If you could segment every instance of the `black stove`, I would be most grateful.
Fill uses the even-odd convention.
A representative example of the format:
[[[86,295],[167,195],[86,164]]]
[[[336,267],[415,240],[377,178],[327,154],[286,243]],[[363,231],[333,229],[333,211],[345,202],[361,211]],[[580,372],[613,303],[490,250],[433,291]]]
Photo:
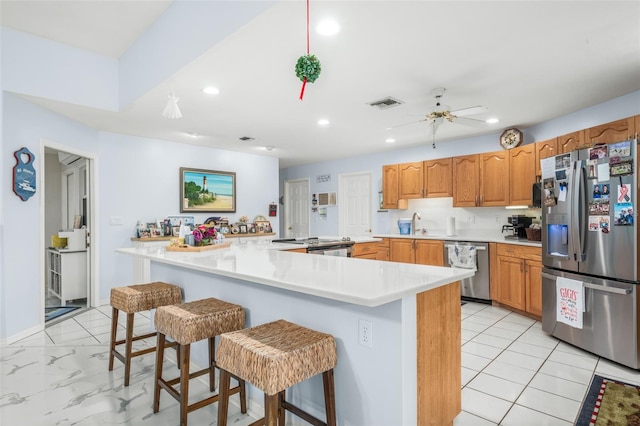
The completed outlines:
[[[324,251],[344,249],[347,249],[347,256],[350,256],[355,242],[348,237],[346,237],[339,239],[324,239],[316,237],[298,239],[294,238],[276,239],[272,240],[272,242],[277,243],[298,244],[302,245],[303,244],[307,245],[307,253],[321,254]]]

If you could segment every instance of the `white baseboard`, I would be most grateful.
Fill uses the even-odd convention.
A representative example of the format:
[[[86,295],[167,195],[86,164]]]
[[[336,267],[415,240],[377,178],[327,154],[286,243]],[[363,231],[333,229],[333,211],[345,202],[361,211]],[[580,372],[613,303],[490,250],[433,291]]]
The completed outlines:
[[[44,330],[44,325],[37,325],[21,332],[15,335],[8,337],[5,339],[0,340],[0,346],[9,345]]]

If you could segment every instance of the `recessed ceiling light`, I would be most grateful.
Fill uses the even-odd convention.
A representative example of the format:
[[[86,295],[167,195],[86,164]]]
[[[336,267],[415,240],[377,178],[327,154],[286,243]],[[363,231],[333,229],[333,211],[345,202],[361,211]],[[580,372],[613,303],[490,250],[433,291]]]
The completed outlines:
[[[339,28],[338,23],[331,19],[327,19],[321,22],[320,22],[316,29],[319,34],[322,35],[328,36],[337,34],[339,32]]]
[[[391,143],[395,143],[396,141],[396,140],[392,138],[389,138],[385,140],[385,142],[391,144]]]
[[[210,86],[203,88],[203,92],[207,94],[215,95],[220,93],[219,89],[215,87],[211,86]]]
[[[330,121],[327,119],[319,119],[317,123],[321,126],[326,126],[330,124]]]
[[[199,137],[199,135],[197,133],[193,132],[187,132],[187,135],[192,138],[194,138],[194,139]]]
[[[490,124],[494,124],[499,122],[499,119],[495,118],[490,118],[486,120],[486,123]]]
[[[273,151],[274,149],[274,147],[272,146],[266,146],[265,145],[264,150],[269,151]]]

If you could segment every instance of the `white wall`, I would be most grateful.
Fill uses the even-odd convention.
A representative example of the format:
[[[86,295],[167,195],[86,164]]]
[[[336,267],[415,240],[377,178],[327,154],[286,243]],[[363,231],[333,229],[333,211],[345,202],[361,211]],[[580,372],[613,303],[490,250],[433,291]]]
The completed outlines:
[[[179,168],[183,166],[237,172],[237,213],[228,215],[232,221],[242,215],[252,217],[258,214],[268,216],[268,204],[277,199],[278,160],[274,158],[236,153],[203,147],[99,132],[29,102],[15,95],[3,92],[2,169],[7,175],[16,163],[12,153],[24,146],[36,155],[35,166],[37,174],[43,171],[43,159],[39,158],[40,146],[43,140],[95,155],[97,170],[97,222],[94,228],[94,246],[97,250],[99,296],[100,300],[108,300],[110,287],[130,284],[132,273],[131,259],[115,253],[114,248],[130,246],[137,219],[152,220],[179,213]],[[42,325],[41,300],[42,288],[40,263],[44,269],[44,253],[39,244],[48,244],[48,237],[40,227],[40,197],[45,196],[39,187],[35,196],[24,202],[14,195],[7,180],[0,193],[0,203],[3,207],[0,220],[9,225],[4,227],[0,247],[8,256],[3,265],[0,286],[3,304],[0,313],[0,341],[11,340],[28,330],[33,330]],[[109,216],[122,216],[123,226],[109,226]],[[199,222],[214,213],[194,215]],[[274,223],[275,233],[279,224]]]
[[[280,173],[280,194],[284,194],[284,180],[310,178],[310,194],[322,192],[338,192],[338,174],[370,171],[373,177],[371,199],[373,233],[397,233],[396,218],[410,216],[413,211],[420,212],[428,228],[445,229],[445,216],[452,215],[456,216],[457,228],[473,227],[477,229],[500,229],[503,222],[510,214],[522,214],[535,215],[535,211],[507,210],[500,208],[484,208],[452,209],[452,199],[436,200],[410,200],[408,210],[391,210],[387,212],[378,212],[379,206],[378,192],[382,187],[382,165],[451,157],[500,150],[498,142],[500,131],[492,135],[438,143],[436,149],[432,149],[430,141],[423,146],[396,150],[391,147],[385,152],[282,169]],[[632,93],[592,107],[528,128],[523,128],[525,144],[560,136],[575,131],[631,116],[640,114],[640,90]],[[338,219],[340,206],[327,208],[327,221],[320,220],[318,215],[310,212],[310,235],[338,235]],[[331,174],[331,182],[317,183],[316,176]],[[474,217],[474,224],[467,221],[470,216]],[[497,222],[495,216],[500,216]]]

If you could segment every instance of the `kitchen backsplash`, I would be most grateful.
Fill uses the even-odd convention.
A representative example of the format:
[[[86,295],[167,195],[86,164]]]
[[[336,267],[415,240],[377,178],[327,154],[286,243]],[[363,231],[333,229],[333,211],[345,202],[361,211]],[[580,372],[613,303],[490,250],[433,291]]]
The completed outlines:
[[[428,199],[414,199],[408,201],[408,208],[404,210],[389,210],[389,217],[390,221],[388,231],[393,234],[398,233],[397,219],[411,219],[414,212],[420,213],[421,219],[416,221],[416,228],[426,228],[428,232],[444,231],[446,227],[446,219],[451,216],[455,217],[455,224],[456,230],[495,230],[500,233],[503,225],[507,224],[509,216],[518,215],[523,215],[535,217],[534,222],[539,222],[541,215],[541,209],[506,209],[502,207],[489,207],[463,208],[453,207],[453,198],[432,198]]]

